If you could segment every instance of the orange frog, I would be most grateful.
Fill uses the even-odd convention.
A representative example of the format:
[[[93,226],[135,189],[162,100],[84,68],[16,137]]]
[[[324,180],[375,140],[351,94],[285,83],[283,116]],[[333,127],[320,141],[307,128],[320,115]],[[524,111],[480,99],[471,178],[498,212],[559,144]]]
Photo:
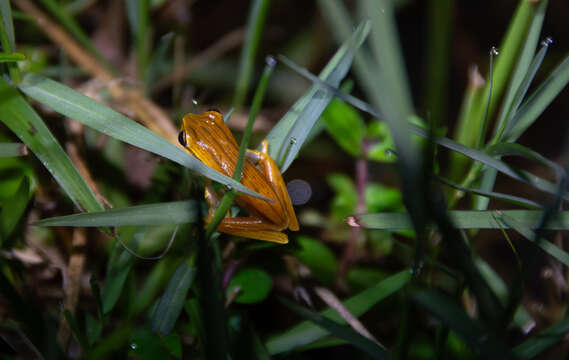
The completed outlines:
[[[300,228],[285,184],[279,169],[268,153],[268,141],[262,141],[262,151],[248,149],[244,160],[241,183],[264,197],[274,201],[267,201],[246,195],[239,195],[234,199],[238,205],[249,213],[249,217],[225,217],[218,226],[217,231],[238,236],[284,244],[288,243],[288,236],[281,231],[288,229],[296,231]],[[222,114],[215,110],[211,110],[200,114],[188,114],[184,116],[179,139],[180,144],[191,154],[210,167],[229,177],[233,176],[239,152],[239,146],[223,120]],[[213,215],[213,209],[219,205],[220,197],[213,187],[210,180],[206,180],[205,197],[210,207],[209,215],[206,219],[206,223],[210,222]]]

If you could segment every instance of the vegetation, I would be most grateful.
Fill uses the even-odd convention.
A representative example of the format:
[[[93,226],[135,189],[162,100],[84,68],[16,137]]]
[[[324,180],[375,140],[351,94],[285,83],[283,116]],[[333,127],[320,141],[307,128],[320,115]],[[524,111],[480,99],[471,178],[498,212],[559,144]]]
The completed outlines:
[[[566,148],[552,141],[546,157],[536,150],[527,132],[552,118],[564,119],[567,109],[553,111],[569,80],[569,52],[562,40],[557,50],[542,29],[548,20],[548,1],[512,0],[499,30],[504,39],[480,40],[489,50],[488,58],[470,50],[462,63],[454,65],[452,46],[467,26],[458,21],[465,5],[449,0],[423,2],[376,0],[297,2],[260,0],[216,3],[169,0],[92,1],[88,0],[0,0],[0,354],[6,358],[95,358],[310,359],[314,358],[429,359],[459,358],[504,359],[562,358],[567,356],[569,255],[564,244],[564,231],[569,230]],[[258,146],[264,138],[286,181],[297,177],[312,184],[312,190],[296,180],[288,189],[294,202],[303,203],[312,191],[312,199],[295,207],[301,230],[288,233],[290,243],[282,245],[229,236],[215,231],[225,214],[243,211],[233,203],[235,195],[261,196],[239,182],[246,148]],[[178,143],[178,130],[183,115],[218,107],[242,146],[233,178],[222,175],[188,154]],[[420,12],[426,31],[421,58],[402,55],[407,48],[395,21],[407,11]],[[203,196],[204,178],[213,180],[223,197],[211,223],[204,224],[207,206]],[[547,138],[566,140],[563,128],[546,128]],[[469,77],[459,100],[454,77]],[[412,70],[424,61],[423,89]],[[409,23],[399,23],[403,35]]]

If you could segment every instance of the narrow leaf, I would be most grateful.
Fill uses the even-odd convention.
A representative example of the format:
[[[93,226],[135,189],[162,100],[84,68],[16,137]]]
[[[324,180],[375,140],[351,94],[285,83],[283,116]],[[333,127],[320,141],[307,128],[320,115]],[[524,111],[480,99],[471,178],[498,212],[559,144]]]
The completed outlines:
[[[365,313],[375,305],[400,289],[411,279],[411,273],[408,269],[400,272],[380,282],[376,285],[344,301],[343,304],[349,312],[358,317]],[[313,342],[329,335],[329,332],[317,326],[310,322],[305,321],[281,334],[271,337],[266,343],[266,347],[271,355],[282,353]],[[345,324],[343,318],[330,308],[321,312],[320,315],[340,324]]]
[[[39,226],[66,226],[89,227],[100,227],[107,226],[109,227],[131,225],[148,225],[181,224],[193,222],[196,218],[195,207],[196,201],[190,200],[186,201],[169,202],[135,206],[119,209],[113,209],[99,212],[75,214],[66,216],[55,217],[43,219],[33,224]]]
[[[0,143],[0,158],[5,157],[13,157],[24,156],[28,154],[28,153],[27,149],[25,145],[20,143]]]
[[[151,328],[153,332],[157,332],[164,336],[168,335],[172,330],[181,311],[189,289],[193,283],[195,276],[195,268],[193,264],[193,257],[191,259],[180,264],[171,278],[165,291],[160,300],[152,317],[152,323]]]
[[[32,98],[49,107],[63,115],[74,119],[105,134],[125,142],[169,159],[181,165],[185,166],[202,175],[244,193],[261,198],[258,194],[248,189],[241,184],[212,169],[183,150],[139,124],[86,96],[62,84],[35,74],[27,74],[19,86],[22,91]]]
[[[0,119],[11,131],[15,133],[38,158],[52,175],[72,201],[79,207],[87,211],[98,211],[103,210],[93,193],[48,128],[32,107],[25,101],[21,94],[9,85],[4,79],[0,77]]]
[[[300,150],[312,128],[332,98],[332,95],[317,86],[313,85],[304,96],[300,98],[271,131],[266,138],[270,145],[270,155],[280,166],[281,172],[286,171]],[[370,29],[370,21],[364,21],[358,27],[351,37],[339,49],[320,74],[321,79],[337,87],[350,68],[354,55],[365,39]]]
[[[501,214],[511,218],[518,222],[525,224],[526,227],[533,229],[537,228],[540,224],[542,215],[542,211],[538,210],[510,210],[468,211],[458,211],[449,211],[449,215],[456,228],[469,229],[500,229],[500,225],[495,221],[494,216]],[[352,226],[359,226],[372,229],[401,230],[413,228],[408,213],[369,213],[350,216],[346,221]],[[557,212],[546,225],[545,230],[569,230],[569,211]],[[510,228],[508,224],[505,228]]]
[[[320,327],[328,331],[335,336],[345,340],[352,345],[366,353],[373,359],[388,359],[389,355],[388,351],[377,343],[361,335],[354,330],[346,326],[333,321],[328,318],[297,305],[290,301],[285,299],[280,299],[284,304],[295,312],[300,316],[316,324]]]

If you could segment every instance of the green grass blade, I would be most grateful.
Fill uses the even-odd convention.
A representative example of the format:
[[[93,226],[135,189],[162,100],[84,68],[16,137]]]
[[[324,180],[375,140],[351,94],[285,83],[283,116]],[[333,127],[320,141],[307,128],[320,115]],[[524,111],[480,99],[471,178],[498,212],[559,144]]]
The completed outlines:
[[[238,76],[233,104],[234,107],[239,108],[243,105],[251,83],[255,62],[255,58],[257,54],[259,45],[264,28],[270,3],[270,0],[256,0],[251,3],[249,15],[247,23],[247,31],[244,45],[241,52]]]
[[[449,211],[449,215],[456,228],[467,229],[500,229],[501,226],[495,220],[494,216],[500,216],[500,213],[516,221],[525,224],[527,228],[535,229],[539,226],[543,212],[540,210],[500,210],[499,212],[495,210],[481,211],[456,210],[454,211]],[[347,222],[352,226],[360,226],[365,228],[374,229],[396,230],[411,229],[412,225],[408,213],[370,213],[366,214],[353,215],[347,218]],[[543,229],[550,230],[569,230],[569,211],[563,211],[555,214]],[[504,228],[510,228],[507,223]]]
[[[182,309],[188,292],[194,281],[196,272],[194,264],[194,256],[188,260],[180,264],[171,278],[164,293],[160,299],[152,317],[151,330],[160,334],[165,337],[171,332]]]
[[[33,74],[27,74],[19,86],[22,91],[32,98],[49,107],[63,115],[72,118],[109,136],[164,157],[188,168],[204,176],[244,193],[261,198],[259,195],[233,180],[212,169],[183,150],[139,124],[131,120],[109,108],[89,98],[58,82]]]
[[[532,63],[529,68],[527,73],[519,87],[514,99],[511,105],[510,113],[510,117],[513,117],[518,110],[534,78],[544,59],[548,49],[551,42],[551,39],[548,38],[542,42],[542,47],[535,57]],[[511,128],[516,124],[512,121],[508,121],[506,125],[505,132],[507,134]]]
[[[505,174],[513,178],[533,186],[540,190],[554,194],[557,194],[557,187],[545,180],[527,172],[513,169],[504,162],[489,155],[485,152],[472,148],[468,147],[446,137],[435,136],[432,140],[437,144],[462,154],[472,159],[480,162]],[[372,115],[378,117],[382,115],[372,107],[372,106],[353,96],[342,92],[338,89],[323,81],[306,71],[298,68],[294,65],[287,62],[288,65],[300,74],[339,98],[355,107]],[[410,122],[407,126],[409,132],[424,138],[428,138],[428,131]],[[565,194],[563,199],[569,199],[569,195]]]
[[[444,184],[461,191],[485,197],[489,199],[494,199],[499,200],[516,205],[532,209],[537,209],[543,207],[538,203],[524,198],[506,194],[478,189],[464,187],[458,184],[454,183],[447,179],[440,177],[435,178]]]
[[[470,318],[456,303],[432,290],[425,290],[415,294],[412,299],[447,325],[461,337],[480,358],[485,359],[502,359],[507,358],[508,350],[499,341],[495,335],[489,333],[478,320]]]
[[[519,156],[538,163],[553,170],[559,181],[563,176],[564,176],[565,172],[562,167],[538,153],[522,145],[514,143],[497,143],[487,148],[487,152],[491,155],[500,156]]]
[[[55,0],[40,0],[40,1],[53,17],[59,21],[75,38],[85,48],[108,68],[110,68],[108,64],[100,55],[100,52],[95,47],[91,41],[90,37],[88,36],[65,6]]]
[[[509,290],[505,283],[489,264],[480,258],[476,258],[475,262],[478,269],[486,281],[493,292],[497,295],[504,306],[508,300]],[[529,314],[523,306],[519,306],[514,315],[514,321],[525,334],[529,333],[534,328],[536,324]]]
[[[343,304],[349,312],[358,317],[365,313],[376,304],[392,294],[400,290],[411,278],[411,272],[407,269],[396,274],[388,278],[352,297],[346,300]],[[329,332],[307,321],[305,321],[300,324],[279,335],[273,336],[266,342],[266,346],[270,354],[274,355],[292,350],[296,348],[313,342],[329,335]],[[320,315],[340,324],[345,324],[345,322],[333,309],[328,309],[320,312]]]
[[[280,166],[281,172],[285,172],[298,153],[313,126],[332,98],[332,95],[317,86],[313,85],[293,106],[283,117],[267,136],[270,146],[270,155]],[[369,21],[363,21],[352,35],[340,48],[319,75],[321,79],[337,87],[350,68],[355,53],[366,37],[370,29]]]
[[[346,326],[333,321],[326,317],[297,305],[286,299],[280,299],[280,301],[295,312],[300,316],[314,323],[320,327],[326,330],[336,337],[346,340],[350,344],[366,353],[373,359],[388,359],[389,355],[388,351],[377,343],[363,336],[352,329]]]
[[[528,360],[536,358],[541,353],[557,343],[564,339],[569,331],[569,318],[562,319],[543,331],[527,340],[513,349],[513,353],[516,359],[521,360]]]
[[[15,157],[24,156],[28,154],[28,152],[27,148],[24,144],[18,143],[0,143],[0,158],[5,157]]]
[[[194,222],[196,219],[195,207],[196,201],[190,200],[185,201],[169,202],[135,206],[119,209],[112,209],[104,211],[77,214],[43,219],[33,225],[46,227],[53,226],[94,227],[111,227],[132,225],[133,226],[175,224],[182,224]]]
[[[72,201],[78,206],[88,212],[103,210],[93,193],[50,131],[42,120],[24,98],[2,78],[0,78],[0,121],[19,137],[22,142],[36,155],[52,175]]]
[[[9,62],[14,62],[21,61],[26,59],[25,55],[20,53],[0,53],[0,63]]]
[[[108,263],[106,276],[104,285],[101,292],[101,298],[104,315],[108,314],[115,306],[121,294],[122,294],[125,283],[135,260],[135,256],[125,249],[121,243],[115,242],[114,248]],[[144,236],[145,227],[137,230],[134,235],[135,241]],[[132,251],[136,251],[136,241],[129,242],[129,246],[133,246]]]
[[[11,8],[9,0],[0,0],[0,44],[5,52],[13,52],[15,49],[15,39]]]
[[[506,136],[507,141],[514,141],[520,137],[535,121],[565,87],[569,81],[569,54],[564,59],[530,96],[521,106],[511,121],[515,124],[511,130]]]
[[[533,243],[565,265],[569,267],[569,254],[554,244],[543,238],[535,242],[536,234],[528,223],[523,220],[517,219],[504,211],[502,215],[498,216],[506,225],[519,233],[528,240]],[[560,212],[553,215],[543,228],[545,230],[549,229],[550,224],[559,221],[559,214],[562,214],[564,218],[567,212]],[[542,224],[537,224],[532,228],[535,228]],[[562,229],[556,228],[554,230],[560,230]],[[569,218],[564,220],[569,221]],[[541,216],[539,220],[541,223]],[[569,227],[569,222],[567,224]]]
[[[134,41],[136,48],[136,54],[138,78],[143,81],[146,79],[146,72],[148,64],[149,54],[149,4],[150,0],[127,0],[126,3],[127,13],[132,35],[134,37]]]
[[[393,2],[388,0],[362,0],[367,14],[371,17],[372,23],[372,30],[370,38],[372,51],[376,61],[382,72],[384,81],[380,85],[386,87],[390,95],[390,100],[396,103],[391,105],[403,116],[411,115],[414,111],[405,68],[405,62],[402,55],[395,18]]]
[[[9,237],[24,214],[31,196],[30,195],[32,188],[28,177],[24,176],[16,192],[4,203],[0,212],[0,245],[2,244],[3,240]]]
[[[543,0],[540,3],[525,40],[521,52],[504,98],[502,108],[497,123],[495,134],[495,138],[501,135],[506,125],[510,115],[512,114],[514,100],[520,91],[520,86],[527,77],[532,62],[534,57],[536,47],[540,36],[547,7],[548,0]]]

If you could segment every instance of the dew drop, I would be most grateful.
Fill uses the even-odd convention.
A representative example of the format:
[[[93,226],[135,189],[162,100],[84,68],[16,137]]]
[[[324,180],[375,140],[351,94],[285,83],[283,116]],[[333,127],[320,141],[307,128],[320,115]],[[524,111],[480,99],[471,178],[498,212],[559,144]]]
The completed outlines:
[[[545,39],[541,41],[541,46],[547,47],[553,43],[553,41],[551,37],[546,37]]]
[[[499,52],[497,48],[493,46],[490,50],[490,54],[494,56],[500,55],[499,54]]]
[[[225,186],[228,191],[234,190],[233,189],[233,187],[231,185],[227,184]]]
[[[139,346],[135,343],[131,343],[130,346],[130,347],[132,350],[136,350],[138,347]]]
[[[198,105],[198,101],[196,99],[192,99],[192,104],[196,106]]]
[[[291,137],[290,140],[290,144],[296,144],[297,140],[295,137]]]
[[[277,62],[275,58],[272,56],[270,55],[265,58],[265,60],[266,64],[271,67],[272,67],[276,66]]]

